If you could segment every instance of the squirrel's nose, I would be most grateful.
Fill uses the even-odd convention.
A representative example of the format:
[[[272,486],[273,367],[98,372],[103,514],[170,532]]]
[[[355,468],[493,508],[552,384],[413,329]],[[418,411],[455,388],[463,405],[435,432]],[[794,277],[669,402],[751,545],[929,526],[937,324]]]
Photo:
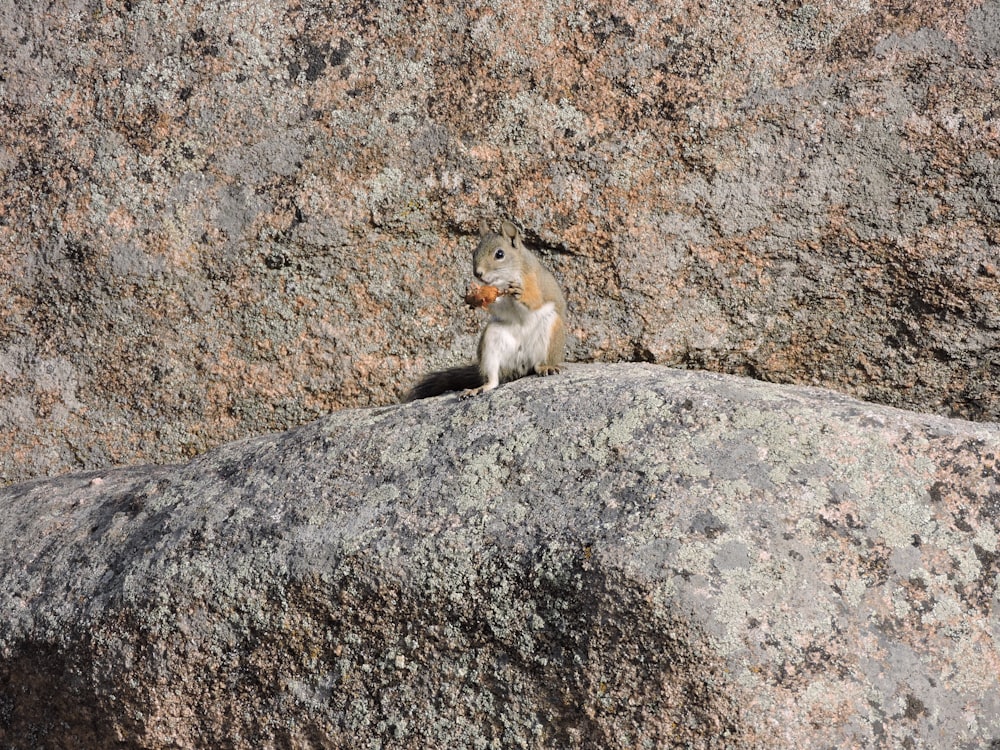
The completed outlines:
[[[474,271],[474,275],[477,279],[482,280],[483,280],[483,270],[479,268],[475,268]]]

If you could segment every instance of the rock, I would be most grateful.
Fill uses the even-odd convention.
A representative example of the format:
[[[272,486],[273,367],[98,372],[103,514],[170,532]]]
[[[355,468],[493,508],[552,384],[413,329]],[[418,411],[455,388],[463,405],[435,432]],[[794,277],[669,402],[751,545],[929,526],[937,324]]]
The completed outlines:
[[[291,431],[235,442],[184,464],[73,475],[0,489],[0,744],[8,748],[66,747],[184,748],[433,747],[625,748],[986,747],[1000,740],[1000,630],[997,584],[1000,567],[1000,427],[899,411],[825,391],[645,365],[574,366],[560,377],[523,379],[473,401],[447,397],[398,406],[342,411]]]
[[[228,440],[289,428],[343,407],[392,403],[422,372],[471,358],[480,320],[461,309],[477,222],[513,217],[564,283],[570,307],[571,360],[651,361],[834,388],[878,402],[972,419],[1000,420],[998,249],[1000,242],[1000,121],[997,111],[1000,2],[973,0],[951,2],[704,5],[700,0],[653,4],[620,0],[396,3],[230,0],[196,4],[59,0],[56,5],[8,3],[0,12],[3,88],[0,211],[0,483],[116,464],[182,461]]]

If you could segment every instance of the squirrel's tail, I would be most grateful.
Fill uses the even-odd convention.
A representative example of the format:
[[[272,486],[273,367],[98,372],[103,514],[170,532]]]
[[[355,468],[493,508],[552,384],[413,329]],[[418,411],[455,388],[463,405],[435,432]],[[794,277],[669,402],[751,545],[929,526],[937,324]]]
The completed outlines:
[[[404,402],[410,402],[416,400],[435,396],[452,391],[462,390],[479,387],[485,382],[477,364],[472,364],[430,373],[418,382],[408,393],[404,398]]]

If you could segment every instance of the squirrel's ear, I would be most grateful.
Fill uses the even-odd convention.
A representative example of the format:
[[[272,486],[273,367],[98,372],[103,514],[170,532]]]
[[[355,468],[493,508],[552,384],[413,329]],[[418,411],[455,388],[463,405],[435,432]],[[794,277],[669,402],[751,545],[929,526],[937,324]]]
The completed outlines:
[[[490,233],[490,228],[488,223],[485,219],[481,219],[479,223],[479,231],[481,236],[484,236]]]
[[[511,222],[506,220],[502,222],[501,229],[503,235],[512,240],[516,238],[519,233],[517,227]]]

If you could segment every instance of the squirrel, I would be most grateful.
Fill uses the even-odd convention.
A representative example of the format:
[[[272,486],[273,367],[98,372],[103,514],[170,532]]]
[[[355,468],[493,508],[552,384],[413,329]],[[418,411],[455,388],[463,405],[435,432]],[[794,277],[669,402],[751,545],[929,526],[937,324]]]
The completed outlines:
[[[524,244],[520,231],[509,221],[503,221],[499,234],[492,232],[484,219],[480,224],[480,239],[473,256],[473,273],[477,279],[499,289],[502,296],[490,306],[491,317],[479,340],[476,363],[427,374],[406,396],[406,402],[461,390],[461,397],[469,397],[489,391],[501,384],[534,373],[544,376],[558,373],[564,360],[566,303],[556,278]]]

